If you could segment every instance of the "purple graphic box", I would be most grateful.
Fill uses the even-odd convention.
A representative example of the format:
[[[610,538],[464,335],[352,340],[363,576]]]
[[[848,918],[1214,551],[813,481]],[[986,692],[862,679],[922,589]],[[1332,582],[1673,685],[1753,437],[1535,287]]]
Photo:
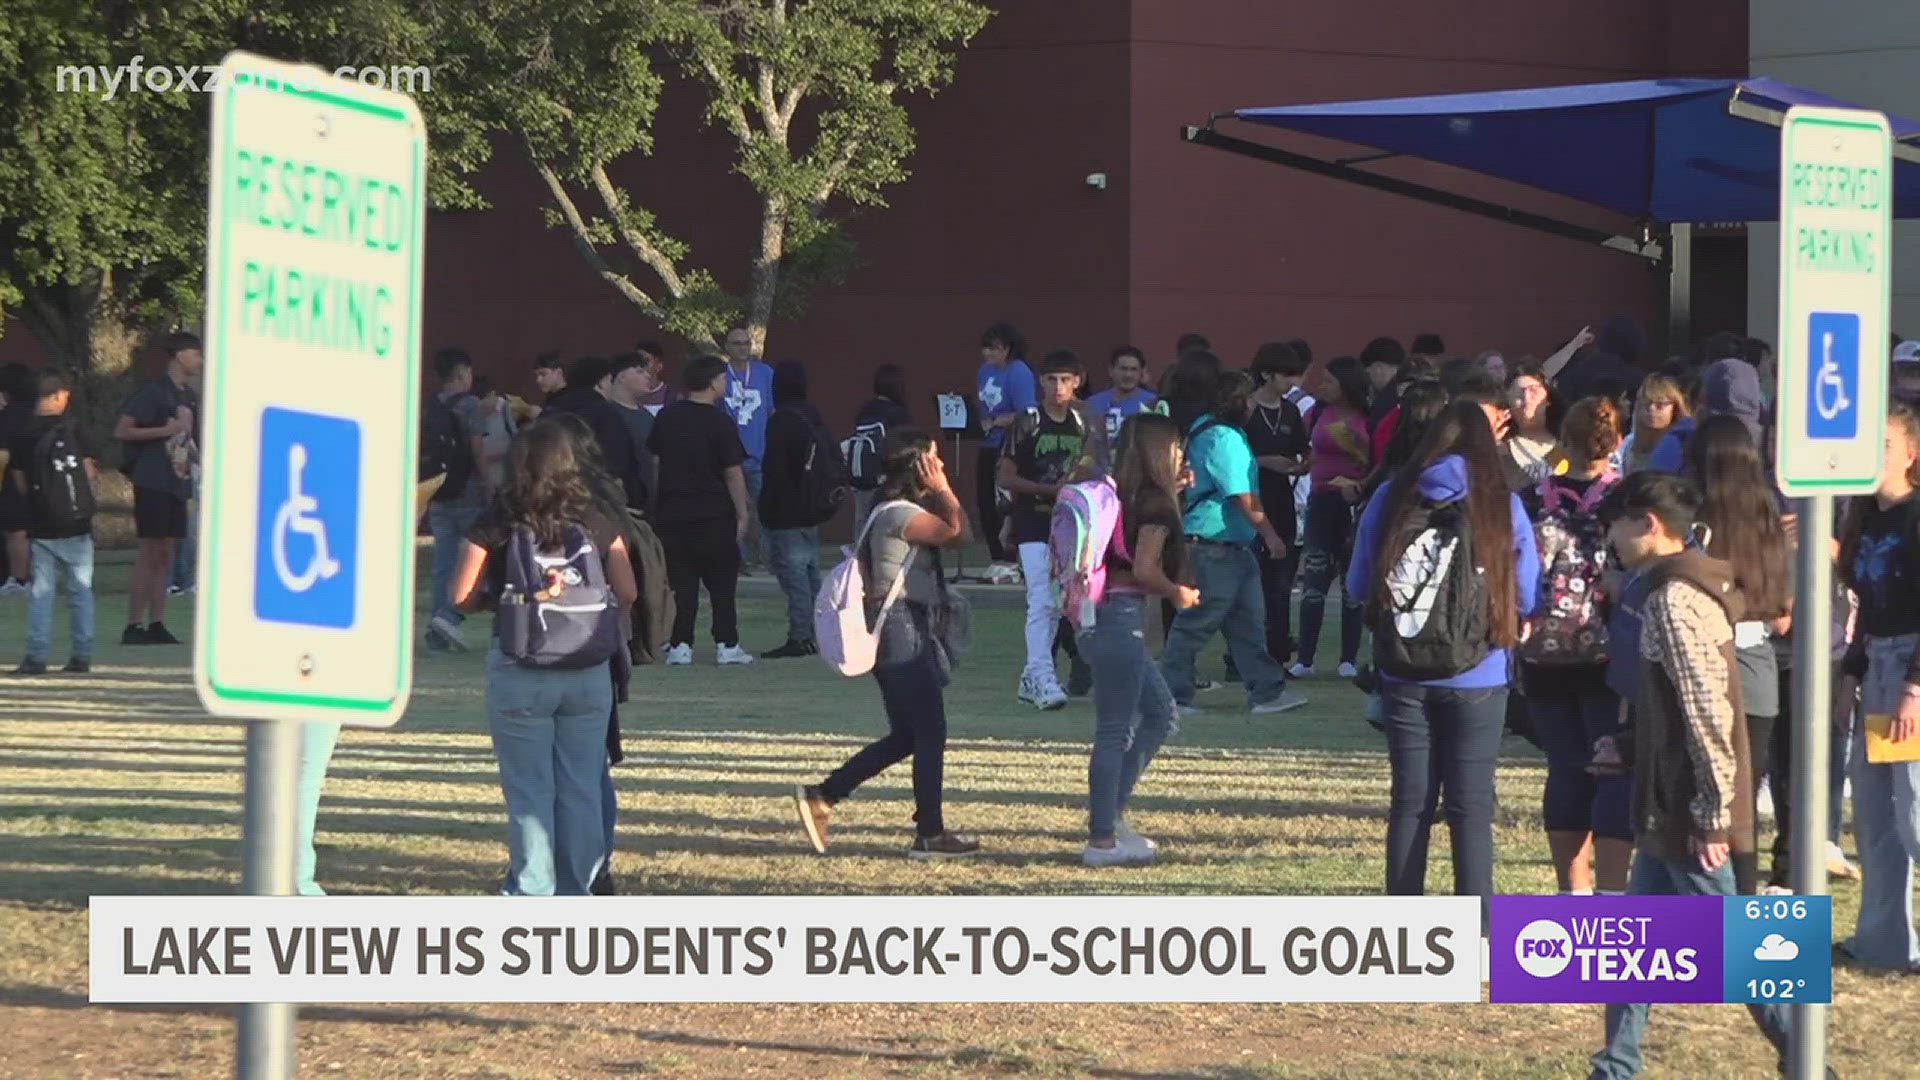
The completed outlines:
[[[1496,896],[1491,899],[1489,999],[1498,1003],[1655,1003],[1720,1002],[1722,998],[1724,898],[1715,896]]]

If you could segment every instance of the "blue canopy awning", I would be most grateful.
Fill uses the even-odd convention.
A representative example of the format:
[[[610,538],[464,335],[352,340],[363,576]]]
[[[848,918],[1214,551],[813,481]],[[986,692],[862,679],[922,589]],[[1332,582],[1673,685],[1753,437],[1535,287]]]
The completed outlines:
[[[1591,203],[1651,224],[1775,220],[1779,201],[1779,121],[1788,107],[1798,104],[1860,107],[1766,78],[1744,79],[1667,79],[1270,108],[1245,108],[1221,115],[1448,164]],[[1898,217],[1920,217],[1920,122],[1888,116],[1896,143],[1894,214]],[[1349,159],[1314,171],[1357,173]],[[1269,157],[1295,166],[1284,151]]]

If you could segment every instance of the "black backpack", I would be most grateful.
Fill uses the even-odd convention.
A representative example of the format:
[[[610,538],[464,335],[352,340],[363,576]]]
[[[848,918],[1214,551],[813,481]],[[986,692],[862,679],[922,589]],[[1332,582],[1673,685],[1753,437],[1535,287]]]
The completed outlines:
[[[462,495],[474,469],[469,433],[449,402],[442,400],[438,394],[429,394],[423,405],[420,445],[420,480],[443,474],[447,478],[432,498],[436,502],[450,501]]]
[[[864,491],[876,490],[882,478],[881,450],[886,434],[886,425],[878,420],[856,424],[845,446],[847,472],[852,487]]]
[[[95,513],[96,504],[73,424],[62,422],[53,425],[36,443],[29,471],[30,494],[33,517],[37,525],[68,528],[85,525]]]
[[[800,478],[803,505],[807,508],[808,527],[825,523],[836,515],[849,482],[847,469],[838,445],[827,430],[804,411],[795,409],[792,414],[807,426],[811,439]]]
[[[504,584],[496,609],[496,633],[501,653],[525,667],[584,670],[611,659],[621,644],[620,610],[605,574],[602,555],[583,528],[569,524],[559,547],[541,547],[530,528],[516,527],[504,549]]]
[[[1434,503],[1423,500],[1380,551],[1392,560],[1384,567],[1388,604],[1373,625],[1378,665],[1384,674],[1403,680],[1418,682],[1447,678],[1464,673],[1479,664],[1490,653],[1489,593],[1483,572],[1475,566],[1470,515],[1464,501]]]

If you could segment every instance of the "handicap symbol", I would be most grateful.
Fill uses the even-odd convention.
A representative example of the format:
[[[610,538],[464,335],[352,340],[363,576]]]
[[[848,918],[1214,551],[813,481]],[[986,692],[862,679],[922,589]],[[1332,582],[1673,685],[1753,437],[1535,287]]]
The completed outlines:
[[[305,444],[294,442],[288,448],[288,494],[277,510],[272,531],[272,554],[275,571],[282,585],[292,593],[304,593],[318,582],[332,578],[342,570],[341,564],[330,555],[324,522],[315,515],[319,508],[318,500],[303,491],[302,475],[308,462],[308,453]],[[313,552],[305,570],[297,574],[290,567],[287,552],[287,541],[289,532],[311,537]]]
[[[1821,419],[1833,421],[1852,406],[1846,394],[1846,386],[1840,367],[1833,357],[1834,334],[1830,332],[1822,333],[1822,362],[1816,373],[1816,407]]]

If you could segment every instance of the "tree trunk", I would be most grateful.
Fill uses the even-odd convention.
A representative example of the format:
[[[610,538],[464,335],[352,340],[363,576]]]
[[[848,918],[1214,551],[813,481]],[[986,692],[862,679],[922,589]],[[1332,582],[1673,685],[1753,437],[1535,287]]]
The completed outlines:
[[[779,282],[780,261],[783,256],[787,209],[784,199],[769,196],[764,211],[758,250],[752,264],[751,287],[745,324],[752,338],[755,355],[764,356],[767,328],[770,323]]]

